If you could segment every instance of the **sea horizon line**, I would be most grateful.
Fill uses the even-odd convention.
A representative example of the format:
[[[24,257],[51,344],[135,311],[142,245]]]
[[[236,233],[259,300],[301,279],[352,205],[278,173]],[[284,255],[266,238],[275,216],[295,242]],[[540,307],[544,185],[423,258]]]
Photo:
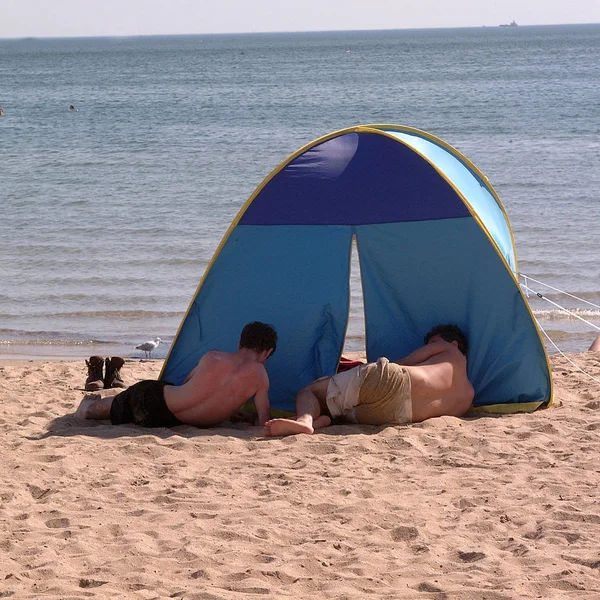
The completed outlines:
[[[201,37],[240,37],[290,35],[322,34],[366,33],[432,31],[496,29],[509,30],[539,28],[582,27],[600,25],[600,21],[579,23],[527,24],[518,24],[518,27],[511,27],[504,24],[492,24],[453,26],[421,27],[361,29],[334,29],[312,30],[287,30],[246,32],[242,31],[220,32],[172,33],[113,34],[85,35],[25,35],[0,37],[0,41],[23,41],[56,40],[127,39],[150,38]]]

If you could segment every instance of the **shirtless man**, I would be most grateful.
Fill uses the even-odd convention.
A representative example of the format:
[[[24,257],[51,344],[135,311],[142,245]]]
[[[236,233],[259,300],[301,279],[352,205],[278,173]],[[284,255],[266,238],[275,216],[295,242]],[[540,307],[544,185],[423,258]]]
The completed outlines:
[[[416,422],[443,415],[462,416],[469,410],[474,396],[474,389],[467,377],[466,366],[467,341],[461,330],[455,325],[442,325],[434,328],[425,337],[425,344],[401,360],[391,363],[385,358],[380,358],[377,362],[361,365],[333,376],[321,378],[299,391],[296,398],[297,419],[272,419],[265,424],[265,436],[281,436],[302,433],[312,434],[315,430],[329,425],[332,417],[340,417],[349,422],[378,425],[386,423],[397,424]]]
[[[84,419],[110,419],[113,424],[133,423],[147,427],[171,427],[182,423],[201,427],[212,426],[226,420],[253,396],[260,425],[264,425],[270,415],[268,394],[269,380],[264,364],[275,351],[277,343],[277,335],[273,327],[259,322],[253,322],[245,326],[241,334],[238,350],[232,354],[214,350],[205,354],[179,387],[162,381],[148,380],[139,382],[118,394],[103,397],[99,394],[89,394],[84,397],[75,415]]]

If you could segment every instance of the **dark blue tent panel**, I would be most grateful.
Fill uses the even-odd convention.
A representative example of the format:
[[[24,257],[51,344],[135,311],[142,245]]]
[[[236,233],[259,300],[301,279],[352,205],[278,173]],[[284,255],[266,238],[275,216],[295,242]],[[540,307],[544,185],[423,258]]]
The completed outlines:
[[[279,333],[278,351],[266,364],[271,383],[270,396],[273,408],[293,412],[295,394],[301,387],[321,376],[334,373],[341,354],[348,320],[350,261],[353,238],[357,242],[364,297],[368,360],[384,356],[397,360],[423,343],[423,335],[437,323],[457,323],[469,337],[468,371],[476,391],[474,406],[493,412],[528,411],[551,403],[552,385],[547,356],[534,320],[516,279],[516,256],[507,215],[489,181],[457,151],[428,133],[401,126],[361,126],[337,132],[313,142],[288,159],[260,186],[239,213],[208,268],[177,334],[161,376],[165,380],[180,384],[205,352],[216,348],[235,351],[242,326],[255,319],[273,324]]]
[[[356,225],[442,219],[469,215],[468,210],[450,185],[438,175],[431,164],[408,147],[391,138],[380,135],[352,133],[323,142],[295,158],[268,182],[241,217],[240,225]]]

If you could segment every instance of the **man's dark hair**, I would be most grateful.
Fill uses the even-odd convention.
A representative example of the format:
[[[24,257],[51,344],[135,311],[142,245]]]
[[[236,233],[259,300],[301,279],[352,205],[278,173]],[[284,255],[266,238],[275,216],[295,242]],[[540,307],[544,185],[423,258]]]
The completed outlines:
[[[277,334],[273,326],[260,322],[253,322],[247,324],[242,331],[239,344],[241,348],[247,348],[260,352],[271,349],[275,352],[277,345]]]
[[[459,350],[466,356],[468,348],[468,343],[466,337],[460,328],[456,325],[438,325],[426,334],[424,340],[426,345],[432,337],[438,335],[448,342],[457,341]]]

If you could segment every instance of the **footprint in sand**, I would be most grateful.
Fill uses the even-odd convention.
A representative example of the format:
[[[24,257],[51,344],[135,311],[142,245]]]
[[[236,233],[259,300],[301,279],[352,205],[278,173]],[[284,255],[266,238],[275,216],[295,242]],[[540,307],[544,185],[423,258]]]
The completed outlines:
[[[83,578],[81,578],[78,583],[79,587],[84,589],[91,588],[99,587],[106,584],[108,582],[104,581],[100,581]]]
[[[45,523],[48,528],[65,528],[69,526],[70,522],[68,518],[52,518],[54,519],[50,519]]]
[[[438,587],[434,585],[427,582],[423,582],[416,586],[416,590],[420,592],[432,593],[437,594],[442,593],[442,590]]]
[[[483,559],[487,556],[481,552],[464,552],[458,551],[458,556],[461,561],[469,563],[478,561]]]
[[[31,495],[35,500],[41,500],[54,491],[50,489],[44,489],[40,488],[34,485],[28,485],[28,488]]]
[[[200,570],[194,572],[190,574],[190,578],[195,579],[203,579],[210,580],[211,578],[208,573],[204,570],[200,569]]]
[[[257,562],[267,564],[275,561],[276,557],[269,555],[260,554],[254,557]]]
[[[4,503],[8,504],[10,502],[14,499],[14,493],[10,492],[5,492],[1,494],[0,495],[0,500]]]
[[[44,455],[40,457],[40,461],[50,463],[55,462],[61,460],[65,458],[64,456],[56,455]]]
[[[394,528],[391,533],[392,539],[397,542],[404,541],[412,541],[418,538],[419,534],[418,529],[414,527],[402,526]]]

